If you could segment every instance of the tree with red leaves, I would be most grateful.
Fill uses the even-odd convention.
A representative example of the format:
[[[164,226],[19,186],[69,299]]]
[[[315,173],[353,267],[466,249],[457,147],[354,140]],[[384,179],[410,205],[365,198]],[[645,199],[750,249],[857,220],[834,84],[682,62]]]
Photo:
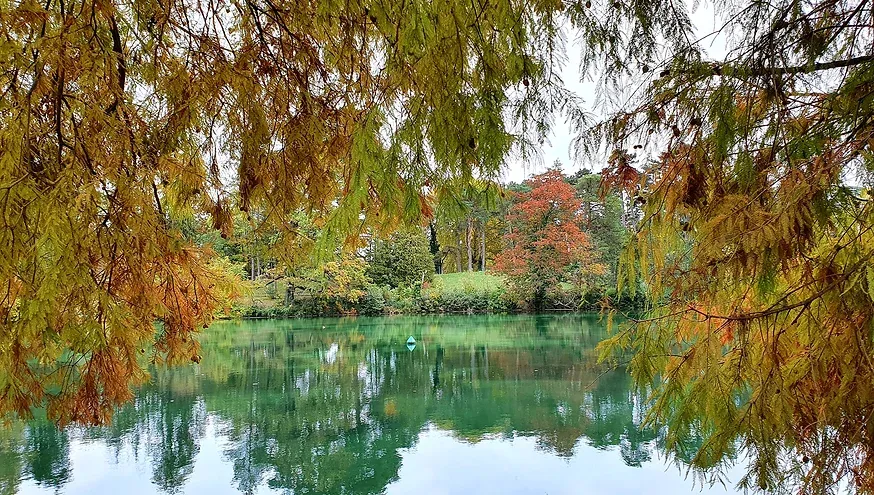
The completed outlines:
[[[532,190],[517,194],[507,218],[508,229],[504,237],[504,250],[496,256],[495,266],[497,271],[507,276],[510,287],[536,309],[540,309],[549,291],[560,287],[562,282],[584,275],[597,275],[603,273],[605,267],[595,262],[589,238],[581,229],[582,204],[571,185],[567,183],[559,170],[552,169],[525,182]]]

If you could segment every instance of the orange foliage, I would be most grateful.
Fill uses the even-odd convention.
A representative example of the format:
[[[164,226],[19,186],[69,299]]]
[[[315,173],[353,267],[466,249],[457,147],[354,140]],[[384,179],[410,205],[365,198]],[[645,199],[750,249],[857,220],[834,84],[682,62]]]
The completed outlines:
[[[580,227],[582,205],[572,186],[566,182],[560,171],[550,170],[525,182],[532,188],[530,192],[519,194],[507,218],[509,230],[504,237],[505,248],[495,259],[495,269],[508,276],[518,290],[533,291],[535,298],[542,296],[548,288],[557,286],[573,268],[588,274],[603,274],[604,266],[594,263],[589,238]]]

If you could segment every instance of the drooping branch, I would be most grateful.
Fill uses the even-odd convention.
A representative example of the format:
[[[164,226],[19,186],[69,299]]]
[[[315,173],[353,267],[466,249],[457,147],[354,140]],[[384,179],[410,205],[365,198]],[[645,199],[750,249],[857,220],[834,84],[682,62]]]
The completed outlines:
[[[825,62],[820,62],[812,64],[804,65],[780,67],[749,67],[718,70],[714,70],[714,75],[724,74],[729,76],[738,77],[777,75],[795,74],[850,67],[864,64],[874,62],[874,54]]]
[[[117,22],[114,15],[109,15],[110,30],[113,41],[113,52],[117,59],[117,80],[118,88],[116,88],[116,94],[115,99],[111,105],[107,108],[106,113],[110,114],[114,113],[119,103],[120,97],[124,92],[127,67],[124,55],[122,42]]]

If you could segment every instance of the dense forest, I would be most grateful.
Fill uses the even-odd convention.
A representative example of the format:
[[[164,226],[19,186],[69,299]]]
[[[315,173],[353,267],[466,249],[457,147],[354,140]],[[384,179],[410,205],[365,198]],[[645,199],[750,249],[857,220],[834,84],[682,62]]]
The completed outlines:
[[[698,2],[663,0],[410,1],[406,0],[147,0],[125,3],[108,0],[0,1],[0,416],[29,418],[37,411],[56,424],[107,424],[149,378],[149,365],[202,362],[199,333],[249,289],[239,281],[272,282],[251,290],[277,291],[284,308],[304,298],[337,312],[432,311],[419,305],[444,295],[433,272],[492,271],[503,281],[503,294],[486,303],[496,310],[599,306],[611,316],[623,297],[643,299],[643,311],[601,343],[602,361],[627,368],[636,389],[646,392],[647,421],[663,429],[665,449],[700,471],[717,471],[740,450],[749,469],[741,488],[825,493],[840,488],[874,493],[874,202],[874,11],[869,0],[743,0],[713,3],[707,23],[692,22]],[[526,162],[541,150],[559,120],[568,123],[576,161],[597,165],[598,179],[586,173],[570,179],[551,171],[513,187],[494,186],[512,156]],[[597,85],[588,103],[561,78],[571,52],[576,53],[574,74]],[[472,312],[473,299],[457,306]]]
[[[351,252],[337,248],[324,252],[307,251],[291,263],[284,259],[279,233],[253,223],[241,214],[235,216],[235,231],[248,233],[224,240],[205,217],[193,222],[186,231],[194,243],[203,248],[214,250],[227,278],[236,278],[241,295],[218,313],[218,317],[317,316],[349,314],[444,313],[495,313],[515,311],[562,310],[642,309],[643,299],[616,293],[618,259],[641,212],[628,196],[616,191],[599,196],[600,175],[583,170],[569,177],[556,168],[517,184],[478,183],[462,196],[429,197],[428,206],[435,212],[426,225],[406,226],[381,239],[376,232],[365,230],[360,248]],[[322,232],[301,214],[300,222],[316,240]]]

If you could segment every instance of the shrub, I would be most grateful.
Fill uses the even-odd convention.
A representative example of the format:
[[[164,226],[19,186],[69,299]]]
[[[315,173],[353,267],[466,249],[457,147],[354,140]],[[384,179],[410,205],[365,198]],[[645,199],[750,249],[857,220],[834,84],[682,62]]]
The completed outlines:
[[[530,309],[530,301],[515,299],[513,292],[502,286],[478,288],[466,283],[446,288],[438,281],[432,284],[392,287],[385,285],[368,284],[357,294],[349,293],[356,297],[303,297],[294,300],[290,306],[262,307],[258,306],[234,308],[233,314],[240,317],[257,318],[271,318],[336,316],[344,314],[357,314],[369,316],[388,314],[428,314],[451,313],[467,314],[480,313],[504,313]],[[605,301],[613,307],[629,311],[642,310],[646,301],[643,295],[618,297],[615,289],[586,289],[566,285],[547,292],[542,309],[547,310],[600,311]]]
[[[357,303],[356,308],[359,314],[370,316],[382,315],[386,304],[382,288],[376,285],[371,284],[367,286],[365,294],[361,297]]]
[[[434,264],[427,237],[419,228],[408,231],[400,231],[392,234],[388,240],[375,242],[371,260],[366,272],[374,284],[393,287],[412,286],[420,284],[423,280],[429,282],[433,279],[434,271]]]

